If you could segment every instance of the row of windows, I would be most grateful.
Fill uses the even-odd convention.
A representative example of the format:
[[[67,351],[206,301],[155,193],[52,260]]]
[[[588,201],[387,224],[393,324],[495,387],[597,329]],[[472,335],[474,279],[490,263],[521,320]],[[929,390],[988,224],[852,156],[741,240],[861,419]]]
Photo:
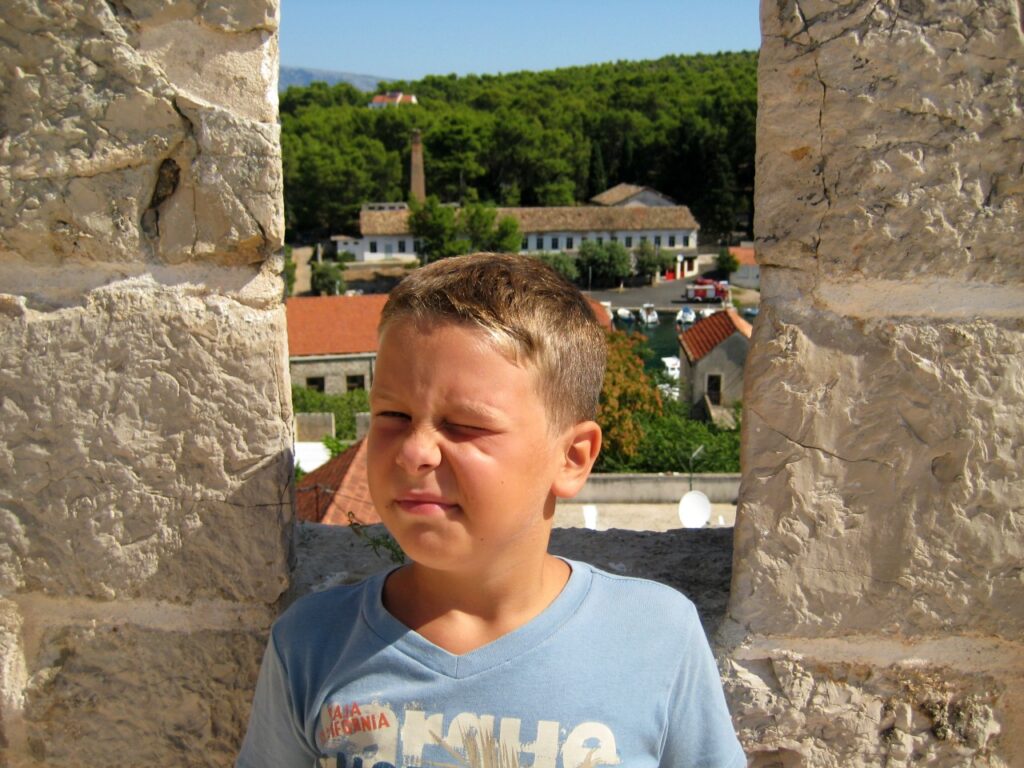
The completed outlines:
[[[559,236],[552,236],[548,238],[549,246],[545,249],[545,237],[537,235],[534,239],[534,250],[542,250],[557,251],[562,249],[563,238]],[[571,250],[575,249],[575,238],[571,236],[564,236],[564,250]],[[665,237],[665,243],[668,248],[677,248],[677,238],[675,234]],[[401,254],[407,253],[407,240],[402,239],[397,241],[397,252]],[[632,248],[634,244],[634,237],[627,235],[622,238],[623,245],[627,248]],[[374,254],[378,253],[378,241],[372,240],[368,242],[368,252]],[[684,235],[679,241],[683,248],[690,248],[690,235]],[[524,236],[522,240],[521,251],[530,250],[530,237]],[[663,243],[663,236],[655,235],[652,240],[655,247],[661,247]],[[412,241],[413,252],[420,252],[420,241]],[[599,245],[603,244],[605,237],[597,236],[595,240]],[[387,243],[385,247],[385,253],[392,253],[391,243]],[[639,243],[647,242],[648,238],[645,234],[638,238]],[[612,242],[619,242],[619,236],[613,235],[608,239]],[[589,241],[587,235],[580,238],[581,243]]]
[[[549,246],[547,250],[556,251],[561,249],[562,237],[552,235],[549,239]],[[537,235],[534,239],[534,250],[545,250],[544,242],[546,238]],[[677,238],[674,234],[666,237],[667,247],[674,249],[677,245]],[[565,250],[572,250],[574,246],[574,236],[565,236]],[[623,236],[623,243],[626,248],[632,248],[634,244],[634,236]],[[663,239],[661,235],[653,236],[653,245],[660,248],[663,244]],[[690,247],[690,235],[684,235],[681,239],[681,245],[685,248]],[[529,238],[524,236],[521,246],[521,250],[529,250]],[[595,241],[598,245],[602,245],[604,241],[604,236],[596,236]],[[649,237],[644,235],[639,237],[639,243],[647,242]],[[608,239],[612,242],[619,242],[619,236],[613,235]],[[587,236],[581,236],[581,243],[589,241]]]

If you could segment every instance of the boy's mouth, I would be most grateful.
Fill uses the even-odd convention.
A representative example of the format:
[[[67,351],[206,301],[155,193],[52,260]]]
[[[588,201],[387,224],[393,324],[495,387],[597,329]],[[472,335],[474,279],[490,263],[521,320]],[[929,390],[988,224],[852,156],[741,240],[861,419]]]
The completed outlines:
[[[430,516],[442,516],[456,509],[457,505],[440,496],[409,494],[396,499],[395,504],[405,512],[413,515]]]

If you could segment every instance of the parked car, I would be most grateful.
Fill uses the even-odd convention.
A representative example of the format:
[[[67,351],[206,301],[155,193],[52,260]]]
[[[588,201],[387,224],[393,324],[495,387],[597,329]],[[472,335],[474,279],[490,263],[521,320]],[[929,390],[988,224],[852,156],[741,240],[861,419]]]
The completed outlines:
[[[682,307],[677,313],[675,319],[676,326],[688,325],[696,322],[697,317],[695,311],[690,307]]]
[[[742,311],[742,316],[749,318],[755,318],[759,313],[759,308],[756,306],[745,307]]]

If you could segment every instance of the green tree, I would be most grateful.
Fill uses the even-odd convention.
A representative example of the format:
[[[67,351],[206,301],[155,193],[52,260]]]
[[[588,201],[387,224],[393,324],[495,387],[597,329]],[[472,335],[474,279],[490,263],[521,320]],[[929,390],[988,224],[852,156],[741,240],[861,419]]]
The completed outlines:
[[[446,257],[478,251],[507,252],[518,251],[521,241],[521,235],[517,221],[508,215],[498,220],[496,207],[473,202],[459,209],[443,205],[432,195],[422,204],[413,204],[410,219],[410,227],[414,237],[420,240],[420,251],[423,255],[424,263]]]
[[[345,282],[343,278],[341,268],[335,263],[330,261],[312,262],[311,289],[314,294],[320,296],[334,296],[341,295],[345,289]]]
[[[671,267],[674,262],[674,257],[669,252],[657,248],[651,243],[645,240],[633,251],[636,273],[647,278],[662,272]]]
[[[729,275],[737,270],[739,266],[738,260],[727,247],[723,247],[719,251],[716,257],[716,269],[723,274],[726,279]]]
[[[570,282],[575,282],[579,276],[579,272],[576,261],[574,258],[562,252],[547,252],[534,254],[537,258],[552,268]]]
[[[629,253],[620,243],[614,242],[600,244],[592,239],[582,243],[578,251],[577,262],[581,281],[586,288],[615,286],[631,274],[632,266]]]

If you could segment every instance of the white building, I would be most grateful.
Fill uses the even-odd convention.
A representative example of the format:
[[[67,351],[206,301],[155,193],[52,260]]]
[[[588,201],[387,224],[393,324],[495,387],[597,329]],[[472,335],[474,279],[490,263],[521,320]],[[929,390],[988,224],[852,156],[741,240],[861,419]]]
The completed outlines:
[[[577,252],[583,242],[592,240],[598,243],[618,242],[631,251],[645,241],[657,248],[682,257],[683,274],[687,276],[696,273],[699,225],[687,207],[673,204],[646,205],[637,203],[585,206],[533,207],[497,208],[497,219],[510,216],[518,222],[523,237],[519,253]],[[360,212],[361,237],[332,236],[338,251],[350,251],[360,262],[393,259],[414,260],[417,256],[418,244],[409,231],[409,208],[405,203],[367,204]]]

